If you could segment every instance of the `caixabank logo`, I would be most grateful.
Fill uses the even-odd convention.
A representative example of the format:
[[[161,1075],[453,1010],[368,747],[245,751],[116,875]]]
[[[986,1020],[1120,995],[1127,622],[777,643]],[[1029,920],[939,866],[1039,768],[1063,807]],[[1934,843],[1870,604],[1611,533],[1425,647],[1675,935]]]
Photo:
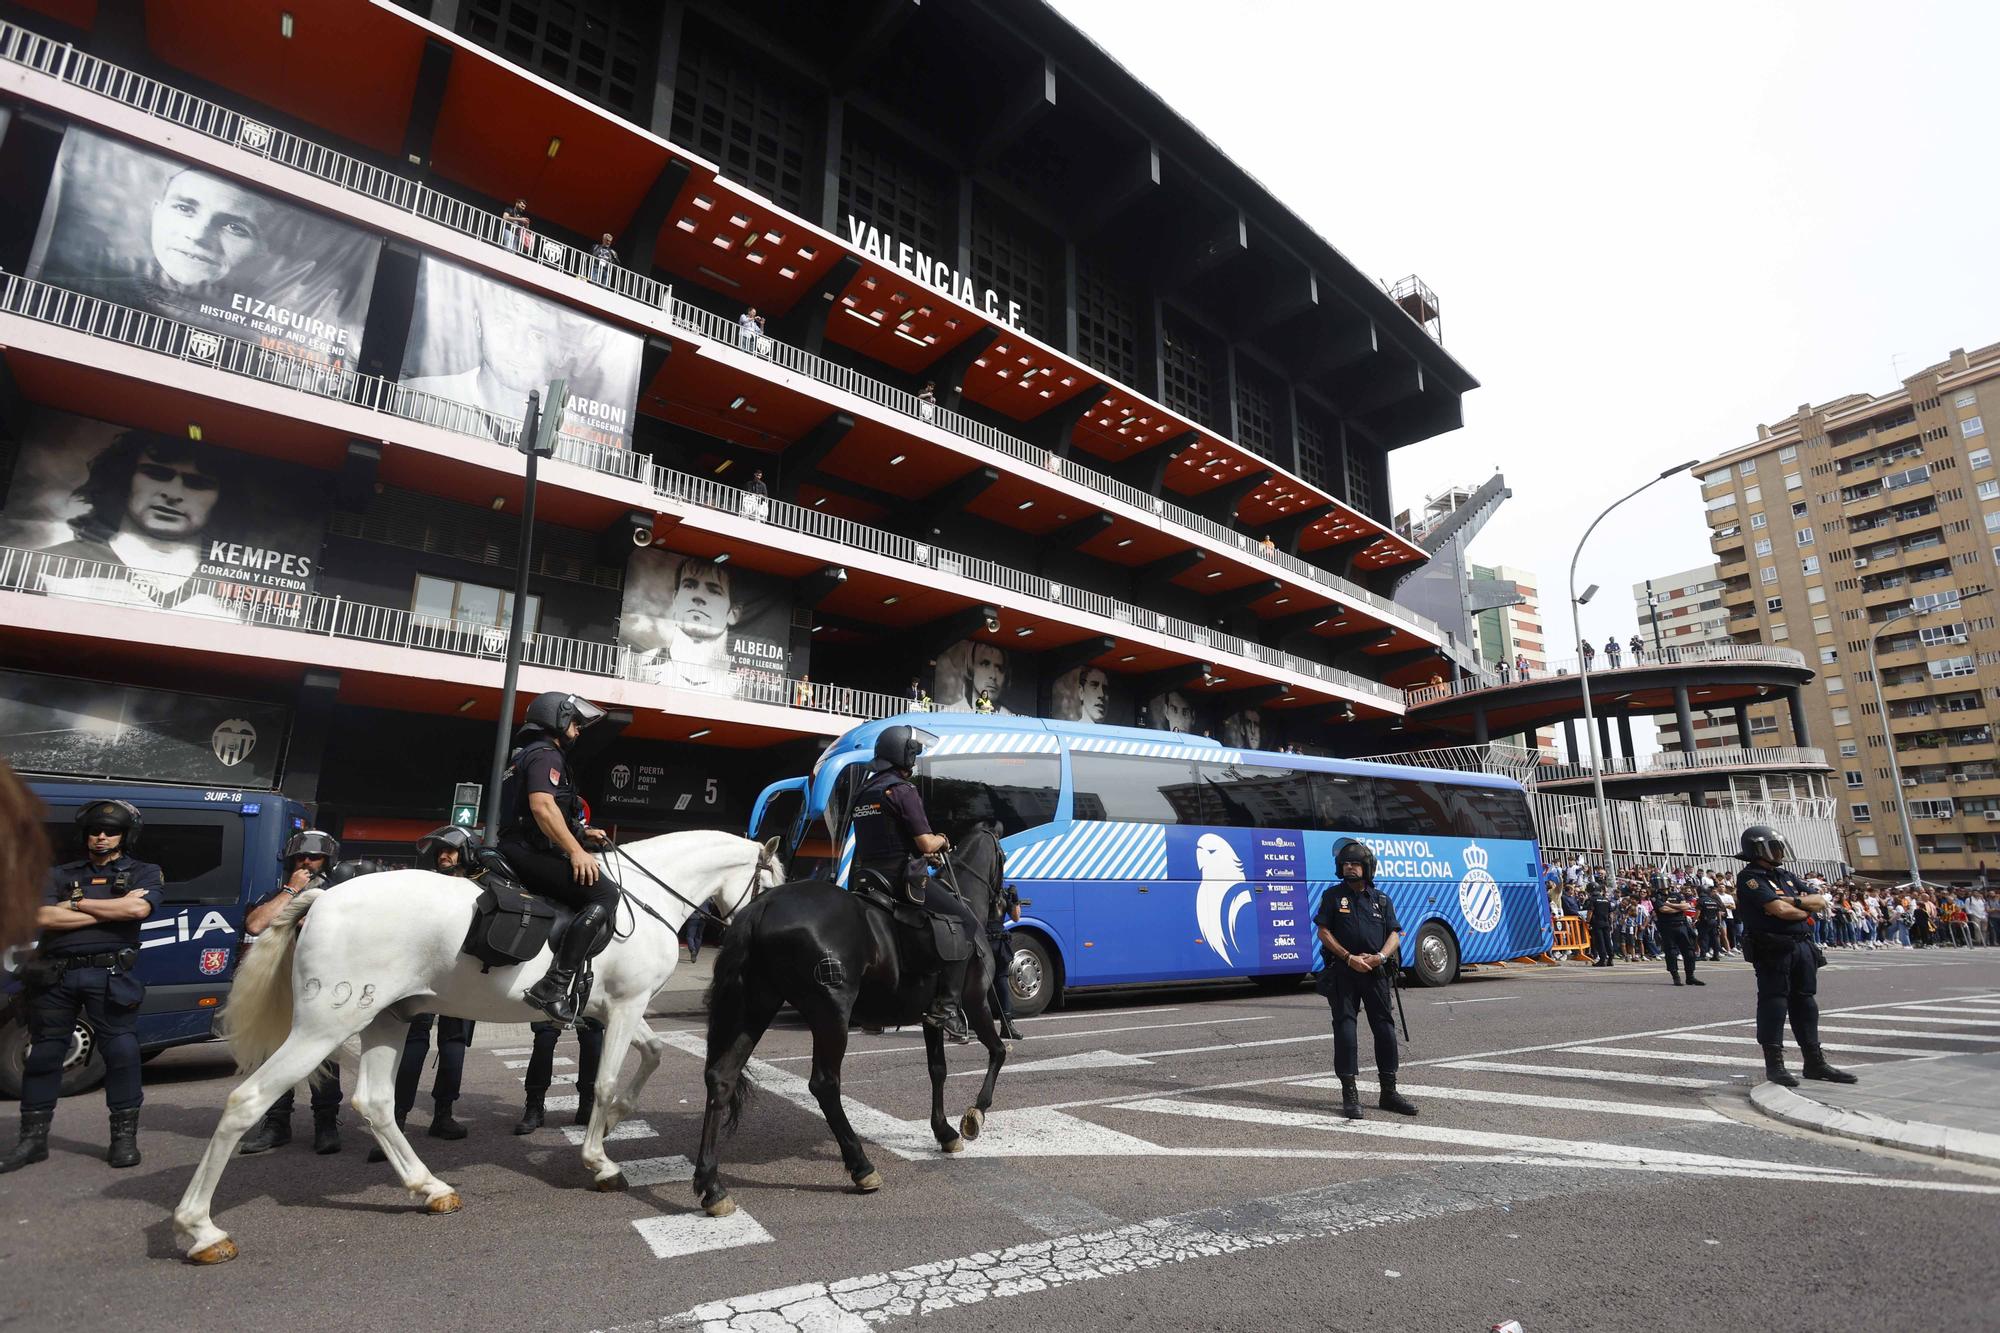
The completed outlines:
[[[1488,871],[1489,853],[1476,843],[1468,843],[1464,852],[1466,871],[1458,886],[1459,899],[1463,917],[1468,927],[1479,934],[1489,933],[1498,926],[1502,916],[1502,899],[1500,887]]]

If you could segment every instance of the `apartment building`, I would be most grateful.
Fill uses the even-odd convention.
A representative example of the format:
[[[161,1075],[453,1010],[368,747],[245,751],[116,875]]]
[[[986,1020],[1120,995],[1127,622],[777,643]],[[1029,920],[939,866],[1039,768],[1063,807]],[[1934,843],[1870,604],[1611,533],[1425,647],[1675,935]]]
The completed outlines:
[[[1722,598],[1723,582],[1714,563],[1648,579],[1632,586],[1635,622],[1648,654],[1664,655],[1667,649],[1729,641],[1728,613]],[[1692,745],[1680,737],[1677,716],[1665,713],[1656,718],[1658,748],[1665,752],[1736,745],[1732,714],[1727,710],[1694,710]]]

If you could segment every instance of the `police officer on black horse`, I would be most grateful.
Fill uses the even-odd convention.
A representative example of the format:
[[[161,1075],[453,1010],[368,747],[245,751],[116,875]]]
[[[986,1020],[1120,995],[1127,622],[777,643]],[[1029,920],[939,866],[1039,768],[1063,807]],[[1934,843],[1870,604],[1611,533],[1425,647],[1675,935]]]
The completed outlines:
[[[1379,1108],[1403,1115],[1417,1115],[1417,1108],[1397,1091],[1398,1045],[1390,1008],[1401,931],[1391,902],[1374,885],[1376,859],[1371,847],[1349,838],[1335,850],[1337,882],[1327,888],[1315,917],[1320,948],[1318,988],[1329,1001],[1335,1037],[1335,1071],[1341,1083],[1343,1116],[1359,1120],[1357,1010],[1365,1008],[1372,1033],[1380,1088]]]
[[[562,1024],[574,1023],[578,1006],[571,992],[576,975],[603,932],[611,930],[622,889],[602,873],[590,850],[608,845],[608,837],[584,823],[582,802],[576,790],[568,752],[586,728],[606,716],[603,710],[577,695],[555,690],[538,695],[529,705],[503,787],[499,849],[524,886],[577,909],[576,916],[563,935],[550,969],[523,996]]]
[[[851,825],[855,839],[854,872],[873,872],[886,881],[892,891],[923,907],[932,917],[963,923],[963,938],[969,945],[984,929],[964,902],[925,870],[925,860],[950,852],[950,838],[932,831],[921,795],[909,778],[924,747],[936,743],[935,735],[904,724],[885,728],[877,738],[872,772],[855,797]],[[972,960],[969,949],[966,957],[942,963],[932,1004],[922,1017],[922,1025],[939,1029],[951,1041],[962,1044],[971,1041],[971,1031],[959,1000]]]
[[[1739,858],[1749,864],[1737,877],[1738,906],[1744,928],[1742,951],[1754,967],[1757,980],[1756,1036],[1764,1054],[1767,1079],[1784,1087],[1797,1087],[1799,1081],[1784,1066],[1783,1041],[1787,1017],[1804,1058],[1804,1078],[1850,1084],[1858,1081],[1854,1075],[1826,1064],[1819,1039],[1816,973],[1825,961],[1811,937],[1811,917],[1826,909],[1826,898],[1780,864],[1788,852],[1782,837],[1766,825],[1749,826],[1741,836]]]
[[[144,825],[140,810],[123,800],[96,800],[75,816],[84,858],[51,868],[38,918],[41,934],[37,954],[22,970],[31,1040],[23,1077],[20,1138],[13,1150],[0,1160],[2,1174],[48,1158],[47,1140],[62,1082],[63,1066],[79,1013],[86,1015],[106,1064],[105,1087],[110,1123],[109,1165],[116,1167],[138,1166],[137,1125],[143,1097],[135,1019],[146,989],[132,973],[140,946],[140,923],[161,906],[164,878],[159,866],[133,858]]]

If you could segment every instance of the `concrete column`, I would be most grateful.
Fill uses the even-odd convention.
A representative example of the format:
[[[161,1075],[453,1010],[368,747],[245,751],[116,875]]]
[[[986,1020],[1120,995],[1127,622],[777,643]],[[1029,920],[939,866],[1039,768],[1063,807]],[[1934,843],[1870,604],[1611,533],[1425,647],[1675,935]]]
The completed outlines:
[[[1579,742],[1574,719],[1564,719],[1562,726],[1570,763],[1574,765],[1582,763],[1579,747]]]
[[[1811,742],[1803,701],[1802,689],[1795,688],[1788,692],[1787,699],[1795,744],[1802,747],[1809,746]]]
[[[1610,733],[1610,717],[1600,713],[1596,718],[1596,723],[1598,735],[1598,752],[1600,756],[1600,762],[1608,761],[1612,752]]]
[[[1629,760],[1633,759],[1634,753],[1633,735],[1629,716],[1621,716],[1617,718],[1617,731],[1623,757]]]
[[[1475,705],[1473,712],[1474,738],[1476,744],[1484,745],[1490,742],[1488,722],[1486,711],[1483,705]]]
[[[1747,749],[1751,747],[1751,732],[1747,705],[1739,704],[1734,707],[1734,716],[1739,746]]]
[[[1688,690],[1685,685],[1675,685],[1674,692],[1675,710],[1681,750],[1692,753],[1695,748],[1694,729]]]

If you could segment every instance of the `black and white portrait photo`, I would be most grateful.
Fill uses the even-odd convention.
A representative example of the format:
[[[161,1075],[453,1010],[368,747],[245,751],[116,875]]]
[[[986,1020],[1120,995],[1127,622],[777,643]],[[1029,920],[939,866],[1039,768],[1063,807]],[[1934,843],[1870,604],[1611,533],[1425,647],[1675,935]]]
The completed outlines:
[[[632,650],[642,679],[714,694],[784,703],[783,684],[787,671],[790,608],[786,583],[758,572],[653,548],[634,552],[627,567],[619,641]]]
[[[357,363],[381,242],[356,227],[264,194],[248,184],[115,139],[74,127],[66,133],[27,269],[29,277],[339,369]]]
[[[297,611],[313,588],[325,524],[322,475],[304,467],[195,440],[42,409],[30,419],[0,516],[0,544],[40,553],[39,587],[48,592],[172,610],[277,619]]]
[[[1175,690],[1164,692],[1153,697],[1147,705],[1152,729],[1176,733],[1189,733],[1194,730],[1195,716],[1194,708],[1184,693]]]
[[[1221,730],[1221,739],[1224,744],[1236,748],[1257,750],[1263,748],[1264,733],[1261,713],[1253,708],[1232,713],[1223,720]]]
[[[555,377],[567,380],[568,402],[561,433],[604,447],[630,447],[644,340],[577,311],[428,255],[420,263],[413,321],[399,380],[406,388],[479,408],[492,416],[495,430],[522,420],[529,391],[543,391]]]
[[[1035,682],[1032,670],[1015,673],[1009,654],[999,646],[983,640],[969,639],[957,642],[939,654],[936,660],[933,689],[934,704],[939,711],[990,711],[997,714],[1032,714],[1035,710]],[[982,710],[979,702],[983,694],[991,710]]]
[[[1083,666],[1060,675],[1051,684],[1051,716],[1057,719],[1097,723],[1108,721],[1111,691],[1109,674],[1103,669],[1095,666]]]

